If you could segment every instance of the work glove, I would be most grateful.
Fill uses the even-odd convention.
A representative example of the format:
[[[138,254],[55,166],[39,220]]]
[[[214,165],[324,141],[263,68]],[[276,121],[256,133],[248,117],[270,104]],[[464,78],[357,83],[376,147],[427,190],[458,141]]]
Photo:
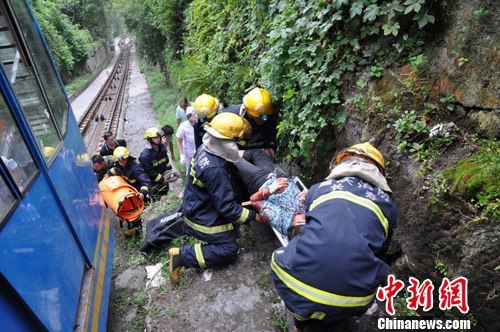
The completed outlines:
[[[180,162],[181,164],[185,164],[185,160],[184,155],[180,155]]]
[[[171,183],[177,181],[181,176],[181,175],[177,170],[173,170],[173,169],[165,172],[163,176],[167,181],[169,183]]]

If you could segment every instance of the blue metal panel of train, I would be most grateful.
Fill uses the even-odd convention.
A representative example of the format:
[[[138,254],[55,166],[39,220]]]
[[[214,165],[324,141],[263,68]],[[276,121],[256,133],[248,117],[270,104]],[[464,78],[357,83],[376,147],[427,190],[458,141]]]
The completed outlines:
[[[113,250],[113,241],[109,210],[103,207],[97,184],[84,143],[59,76],[42,35],[27,2],[18,0],[0,3],[0,182],[0,331],[27,331],[36,330],[69,331],[106,330]]]

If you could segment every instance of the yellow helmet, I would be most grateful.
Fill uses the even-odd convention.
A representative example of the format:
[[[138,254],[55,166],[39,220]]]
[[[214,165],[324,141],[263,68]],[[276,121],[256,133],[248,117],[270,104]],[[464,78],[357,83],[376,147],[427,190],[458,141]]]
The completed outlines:
[[[224,139],[235,139],[240,140],[245,138],[245,134],[248,134],[248,127],[251,125],[240,116],[233,113],[228,112],[224,112],[215,116],[210,123],[205,126],[206,131],[211,135],[217,138]]]
[[[378,167],[382,174],[386,173],[385,172],[385,162],[383,157],[379,150],[374,147],[373,145],[368,142],[363,142],[365,143],[360,143],[352,146],[342,151],[337,155],[336,160],[337,164],[341,163],[344,158],[350,156],[355,155],[362,156],[366,157],[374,162]]]
[[[119,161],[127,159],[130,155],[129,150],[125,147],[120,146],[116,148],[115,149],[113,152],[113,156],[115,161]]]
[[[55,149],[56,148],[49,146],[47,146],[43,148],[43,154],[45,158],[49,158],[53,153]]]
[[[151,127],[146,130],[146,133],[144,138],[150,138],[161,137],[162,135],[162,131],[155,127]]]
[[[211,120],[216,114],[219,103],[218,99],[215,98],[210,95],[206,94],[202,94],[195,99],[194,104],[194,111],[198,118],[203,119]]]
[[[262,88],[254,88],[243,97],[243,103],[245,107],[247,112],[250,116],[254,118],[258,118],[262,120],[267,120],[272,113],[273,109],[270,95],[268,91]]]

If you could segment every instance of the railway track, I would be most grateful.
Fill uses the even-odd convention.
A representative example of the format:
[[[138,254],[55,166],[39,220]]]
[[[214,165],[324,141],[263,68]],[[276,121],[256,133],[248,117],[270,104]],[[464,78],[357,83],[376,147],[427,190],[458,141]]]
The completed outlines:
[[[87,149],[91,153],[98,152],[104,143],[102,137],[105,132],[110,131],[116,133],[121,115],[125,93],[128,85],[130,68],[130,50],[132,46],[132,42],[129,38],[121,40],[119,44],[120,46],[120,53],[116,62],[110,74],[89,107],[81,118],[78,123],[81,132]],[[127,39],[130,41],[125,43]]]

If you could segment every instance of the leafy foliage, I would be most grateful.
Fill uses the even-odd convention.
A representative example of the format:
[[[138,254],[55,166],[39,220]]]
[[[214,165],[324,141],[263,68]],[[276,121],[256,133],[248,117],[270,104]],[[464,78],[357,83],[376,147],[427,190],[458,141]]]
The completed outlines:
[[[30,3],[50,48],[52,54],[64,80],[67,81],[74,76],[75,70],[83,65],[94,49],[98,47],[109,38],[109,30],[106,23],[106,16],[103,0],[89,0],[85,1],[69,0],[31,0]]]
[[[280,110],[281,120],[278,128],[284,150],[290,158],[302,156],[305,165],[311,164],[315,152],[322,149],[322,134],[343,126],[349,114],[342,110],[343,99],[342,88],[353,80],[357,71],[363,67],[370,68],[370,78],[380,77],[384,68],[396,61],[405,59],[415,43],[413,36],[421,28],[434,21],[434,17],[428,13],[429,5],[427,0],[387,1],[364,0],[306,1],[276,0],[223,1],[194,0],[182,2],[186,9],[175,13],[179,18],[184,14],[183,28],[176,31],[168,23],[174,14],[165,10],[153,15],[154,19],[146,15],[140,15],[141,20],[145,20],[161,34],[156,44],[149,43],[145,51],[151,62],[156,62],[158,52],[150,50],[160,44],[164,45],[163,60],[166,64],[166,76],[176,89],[188,92],[192,98],[203,92],[211,93],[227,103],[240,103],[244,93],[254,86],[263,86],[272,93],[276,108]],[[137,9],[134,13],[145,13],[145,8],[151,7],[152,0],[116,0],[125,2]],[[182,41],[173,44],[167,43],[176,32]],[[177,49],[181,50],[181,60],[175,59]],[[128,25],[136,31],[142,31],[140,26]],[[169,1],[164,1],[163,7],[167,9]]]

